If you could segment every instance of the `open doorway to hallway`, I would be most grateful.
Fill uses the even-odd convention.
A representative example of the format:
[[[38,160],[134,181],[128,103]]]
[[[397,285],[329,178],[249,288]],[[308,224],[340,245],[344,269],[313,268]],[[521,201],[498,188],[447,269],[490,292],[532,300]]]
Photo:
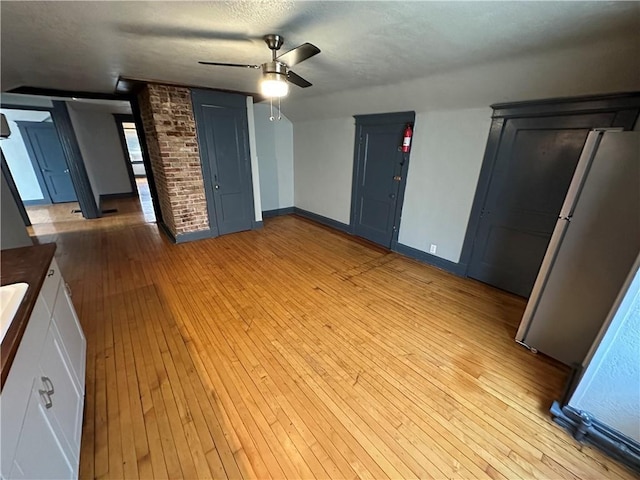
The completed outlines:
[[[3,176],[9,178],[12,193],[26,225],[62,222],[75,222],[77,227],[88,218],[128,215],[135,210],[142,212],[145,223],[154,223],[156,219],[146,171],[142,161],[141,140],[138,135],[130,101],[121,100],[13,94],[3,93],[1,107],[11,127],[11,134],[0,146],[3,152]],[[126,118],[126,130],[121,131],[119,122],[113,118]],[[85,207],[88,203],[93,210],[88,215]],[[82,175],[78,175],[77,167],[82,169]]]
[[[147,222],[155,222],[155,216],[149,186],[147,174],[143,160],[141,144],[141,139],[132,115],[113,114],[115,119],[121,141],[122,149],[128,164],[128,170],[132,180],[132,188],[137,192],[141,207]]]
[[[54,206],[59,210],[81,217],[76,190],[51,110],[46,108],[39,109],[35,107],[21,108],[2,108],[0,111],[6,119],[9,127],[8,137],[2,139],[0,146],[2,150],[2,168],[10,187],[26,207],[23,216],[24,223],[32,223],[37,220],[28,213],[31,208]]]

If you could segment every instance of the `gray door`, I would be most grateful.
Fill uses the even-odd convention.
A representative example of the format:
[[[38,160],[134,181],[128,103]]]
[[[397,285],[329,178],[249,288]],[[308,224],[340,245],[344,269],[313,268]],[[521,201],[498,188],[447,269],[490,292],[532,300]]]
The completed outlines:
[[[194,91],[193,98],[201,157],[207,193],[210,225],[219,235],[252,229],[254,214],[251,169],[249,152],[246,101],[244,95],[220,94],[204,91]]]
[[[591,128],[610,126],[612,115],[607,113],[536,118],[510,119],[506,122],[480,216],[468,270],[468,276],[525,297],[530,294],[587,136]]]
[[[37,176],[44,194],[54,203],[71,202],[77,200],[75,190],[72,182],[64,153],[54,124],[50,122],[17,122],[26,148],[31,159]]]
[[[402,142],[404,129],[407,123],[413,123],[414,114],[410,112],[402,117],[397,114],[362,116],[357,117],[356,146],[352,208],[352,223],[355,234],[388,248],[390,247],[399,227],[401,208],[408,163],[408,153],[402,153],[400,149]]]

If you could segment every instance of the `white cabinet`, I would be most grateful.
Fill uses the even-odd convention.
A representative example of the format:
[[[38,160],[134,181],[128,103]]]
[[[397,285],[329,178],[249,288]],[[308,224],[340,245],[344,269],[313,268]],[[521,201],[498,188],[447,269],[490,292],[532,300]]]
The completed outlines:
[[[68,358],[68,362],[78,386],[84,392],[85,367],[86,349],[86,340],[67,290],[66,284],[61,280],[58,290],[53,313],[53,322],[56,326],[62,339],[64,339],[64,349]]]
[[[19,441],[10,472],[9,478],[24,479],[52,479],[73,478],[77,476],[74,468],[74,464],[67,456],[52,426],[40,392],[39,379],[35,380],[32,388]]]
[[[65,285],[54,259],[48,273],[16,355],[0,397],[0,413],[2,424],[0,432],[2,446],[0,472],[2,479],[17,478],[77,478],[78,470],[84,399],[86,341]]]
[[[24,412],[29,401],[34,382],[38,372],[38,363],[50,322],[50,316],[43,300],[40,296],[36,302],[29,321],[5,383],[0,394],[0,473],[3,479],[10,473],[17,443],[23,426]]]
[[[63,341],[54,323],[52,321],[39,364],[41,387],[43,400],[48,406],[47,411],[52,425],[58,434],[61,442],[65,441],[68,446],[68,456],[76,461],[79,460],[79,454],[84,393],[79,389],[70,364],[65,356]]]

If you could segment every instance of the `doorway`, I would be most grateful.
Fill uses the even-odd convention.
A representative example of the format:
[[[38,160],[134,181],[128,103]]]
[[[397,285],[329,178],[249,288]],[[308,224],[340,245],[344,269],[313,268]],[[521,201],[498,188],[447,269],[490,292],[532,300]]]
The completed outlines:
[[[632,99],[622,97],[556,100],[507,105],[494,105],[493,123],[490,134],[461,258],[461,263],[468,263],[468,276],[523,297],[529,297],[539,270],[566,194],[589,131],[593,129],[618,127],[626,130],[632,129],[638,114],[638,107]]]
[[[51,111],[47,109],[37,109],[7,108],[3,106],[1,112],[6,117],[10,130],[10,136],[2,141],[3,165],[9,184],[15,186],[16,202],[25,206],[48,205],[55,203],[76,202],[78,197],[71,177],[67,160],[60,138],[59,130]]]
[[[85,218],[97,218],[99,214],[94,196],[67,107],[65,102],[49,98],[50,106],[39,106],[23,105],[17,96],[17,104],[2,103],[1,112],[6,117],[9,127],[9,137],[2,140],[2,153],[3,173],[26,226],[32,223],[25,207],[45,209],[54,202],[61,204],[54,208],[66,210]],[[21,129],[17,122],[27,122]],[[34,123],[48,124],[38,126]]]
[[[409,154],[402,151],[403,133],[408,123],[413,126],[415,119],[415,112],[399,112],[395,113],[355,116],[356,128],[351,215],[351,226],[354,234],[387,248],[392,248],[397,242],[409,160]]]
[[[146,143],[140,109],[136,95],[118,95],[38,89],[24,87],[3,95],[2,112],[9,118],[8,112],[23,111],[45,117],[22,119],[38,121],[50,116],[58,134],[70,172],[78,203],[70,212],[88,219],[100,218],[104,214],[113,215],[126,214],[139,207],[138,202],[128,202],[122,213],[115,204],[117,200],[138,194],[145,221],[154,223],[162,218]],[[35,173],[31,172],[31,185],[38,189],[37,193],[28,198],[19,187],[21,177],[14,181],[9,165],[10,145],[20,134],[18,126],[14,123],[11,127],[11,139],[2,141],[2,171],[26,226],[31,224],[25,207],[40,210],[45,218],[50,208],[54,210],[58,219],[61,206],[52,206],[42,195]],[[138,145],[136,149],[142,156],[146,175],[137,180],[133,174],[129,175],[127,168],[134,169],[124,152],[113,117],[114,113],[125,115],[137,127]],[[23,95],[37,96],[42,98],[42,106],[32,105],[32,100],[24,101]],[[32,165],[23,146],[24,155],[22,164]]]
[[[136,126],[135,120],[133,115],[123,114],[113,114],[116,124],[122,149],[126,162],[131,185],[131,190],[137,194],[146,222],[152,222],[156,221],[147,172],[144,162],[142,150],[142,142],[140,134]]]
[[[192,90],[192,96],[198,141],[202,163],[204,185],[207,199],[207,206],[210,227],[214,235],[222,235],[252,229],[254,221],[254,209],[252,179],[249,149],[246,96],[202,90]]]

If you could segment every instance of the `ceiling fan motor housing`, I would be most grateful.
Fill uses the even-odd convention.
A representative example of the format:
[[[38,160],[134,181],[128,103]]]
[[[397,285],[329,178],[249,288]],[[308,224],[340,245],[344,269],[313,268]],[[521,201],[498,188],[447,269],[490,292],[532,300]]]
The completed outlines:
[[[274,34],[267,34],[263,38],[269,49],[273,50],[274,52],[280,49],[284,42],[284,38],[280,35]]]
[[[266,77],[269,73],[277,77],[281,77],[286,80],[288,71],[288,67],[284,64],[280,62],[276,61],[268,62],[262,64],[263,73]]]

